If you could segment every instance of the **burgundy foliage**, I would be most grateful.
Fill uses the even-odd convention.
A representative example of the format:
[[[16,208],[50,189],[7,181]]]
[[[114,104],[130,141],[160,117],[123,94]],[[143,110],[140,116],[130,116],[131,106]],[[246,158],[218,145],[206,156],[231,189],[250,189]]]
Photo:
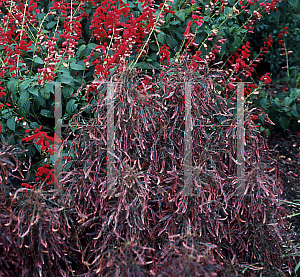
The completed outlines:
[[[106,83],[100,84],[97,96],[84,108],[91,108],[93,116],[87,123],[83,110],[73,117],[73,127],[65,131],[68,135],[63,145],[73,136],[64,168],[60,190],[55,190],[53,186],[40,182],[35,190],[26,187],[14,192],[13,201],[6,203],[4,195],[10,187],[1,187],[1,227],[0,256],[1,276],[11,276],[12,272],[27,276],[234,276],[242,273],[246,276],[254,276],[257,272],[267,276],[274,273],[283,274],[291,267],[292,256],[284,256],[286,250],[294,249],[290,232],[283,216],[287,213],[280,203],[281,187],[276,164],[268,158],[267,146],[251,119],[254,110],[246,112],[245,121],[246,137],[245,156],[246,178],[244,195],[238,194],[235,159],[237,142],[234,109],[235,104],[225,100],[215,88],[215,84],[221,77],[201,63],[195,72],[187,71],[187,62],[180,61],[161,76],[162,81],[134,72],[115,77],[115,173],[116,179],[114,193],[109,195],[107,188],[107,152]],[[187,196],[183,193],[184,173],[185,87],[186,80],[192,82],[193,164],[193,196]]]

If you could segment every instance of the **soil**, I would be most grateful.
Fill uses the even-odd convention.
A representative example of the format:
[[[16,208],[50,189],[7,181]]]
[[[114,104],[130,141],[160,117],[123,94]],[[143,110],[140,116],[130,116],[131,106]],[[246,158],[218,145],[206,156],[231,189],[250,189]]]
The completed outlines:
[[[285,132],[276,130],[271,132],[271,137],[266,139],[267,141],[271,157],[277,160],[280,170],[280,177],[283,182],[283,193],[281,199],[292,202],[300,204],[300,132],[292,132],[288,130]],[[292,214],[298,213],[299,215],[290,217],[289,220],[291,229],[300,235],[300,206],[298,209],[289,205],[285,205],[286,209]]]

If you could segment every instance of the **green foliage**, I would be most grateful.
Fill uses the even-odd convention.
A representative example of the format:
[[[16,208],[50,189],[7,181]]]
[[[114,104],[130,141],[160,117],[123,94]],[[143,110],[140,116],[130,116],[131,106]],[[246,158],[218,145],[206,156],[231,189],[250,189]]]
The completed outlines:
[[[264,59],[268,62],[272,76],[275,76],[282,71],[282,68],[287,64],[282,61],[286,58],[281,55],[280,47],[278,44],[278,36],[283,27],[287,27],[287,31],[289,34],[285,34],[283,38],[286,45],[287,51],[293,51],[289,57],[289,65],[299,67],[300,61],[300,5],[298,0],[289,0],[280,2],[277,6],[279,11],[272,11],[268,14],[264,13],[262,17],[259,21],[255,21],[254,26],[254,34],[247,34],[247,38],[253,47],[253,52],[255,53],[259,52],[259,48],[261,47],[261,43],[270,33],[273,37],[274,41],[273,46],[269,52],[264,54]]]
[[[257,98],[253,100],[255,107],[261,107],[266,114],[268,114],[271,121],[275,123],[275,126],[271,127],[272,125],[268,124],[260,127],[262,131],[266,131],[268,136],[270,133],[269,128],[282,128],[284,131],[288,129],[295,130],[299,130],[300,114],[300,89],[292,88],[285,93],[281,92],[274,97],[268,96],[265,92],[261,92]],[[264,123],[266,117],[259,117],[261,123]]]

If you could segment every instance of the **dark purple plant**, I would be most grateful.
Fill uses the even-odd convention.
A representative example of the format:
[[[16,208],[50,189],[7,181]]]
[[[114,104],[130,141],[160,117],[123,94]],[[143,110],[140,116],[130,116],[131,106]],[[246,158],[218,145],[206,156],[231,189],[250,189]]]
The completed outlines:
[[[66,203],[74,217],[77,245],[82,254],[82,261],[89,269],[87,276],[124,276],[214,276],[218,274],[230,276],[246,271],[249,276],[258,273],[282,272],[284,266],[291,267],[291,257],[283,258],[284,248],[287,244],[293,248],[287,226],[282,217],[286,212],[279,202],[281,188],[276,165],[268,161],[267,147],[251,119],[252,110],[245,115],[246,145],[245,150],[246,170],[245,195],[237,194],[235,157],[237,140],[233,108],[216,92],[212,77],[217,75],[204,66],[200,66],[197,72],[187,74],[187,65],[181,61],[161,76],[162,82],[149,77],[136,74],[120,75],[115,88],[115,173],[117,179],[113,196],[108,193],[107,186],[106,140],[107,136],[106,120],[106,84],[100,86],[96,104],[91,104],[94,116],[87,126],[84,122],[84,109],[72,119],[77,128],[73,128],[74,139],[69,151],[69,163],[62,182],[65,192],[60,203]],[[183,195],[183,175],[184,113],[184,85],[186,81],[195,82],[192,93],[193,143],[194,183],[193,196]]]

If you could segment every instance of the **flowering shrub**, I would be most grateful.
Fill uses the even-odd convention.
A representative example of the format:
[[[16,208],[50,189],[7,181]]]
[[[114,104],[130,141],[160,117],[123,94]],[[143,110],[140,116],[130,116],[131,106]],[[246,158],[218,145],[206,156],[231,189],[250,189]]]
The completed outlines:
[[[281,55],[282,54],[283,42],[285,41],[287,51],[292,51],[289,56],[290,60],[290,66],[293,70],[299,67],[299,39],[300,31],[299,27],[300,19],[299,14],[300,6],[298,1],[281,1],[277,6],[277,11],[271,11],[268,13],[264,14],[260,21],[254,22],[253,27],[256,31],[251,34],[247,33],[247,38],[250,42],[253,48],[252,51],[256,53],[261,46],[260,41],[270,35],[274,36],[274,44],[268,53],[263,54],[269,68],[271,75],[275,76],[279,75],[280,78],[287,77],[283,75],[286,63]],[[297,85],[295,82],[293,86]]]

